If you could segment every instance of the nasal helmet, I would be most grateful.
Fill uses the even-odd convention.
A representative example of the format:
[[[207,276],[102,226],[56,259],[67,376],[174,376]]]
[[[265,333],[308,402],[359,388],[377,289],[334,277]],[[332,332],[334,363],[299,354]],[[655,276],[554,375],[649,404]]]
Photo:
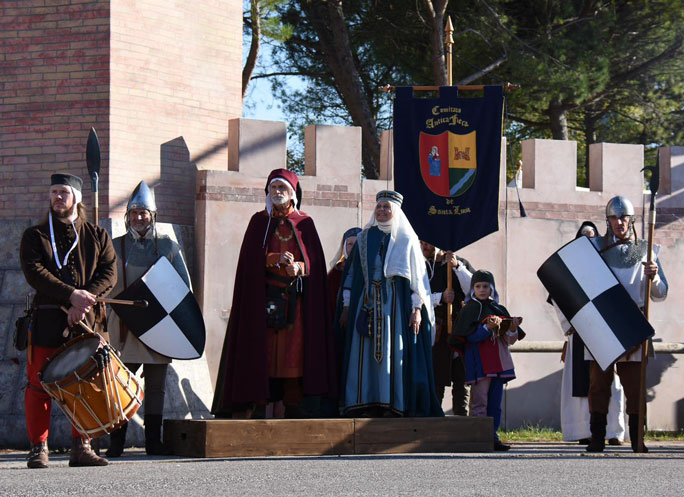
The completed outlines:
[[[150,188],[144,181],[140,181],[140,182],[133,191],[127,204],[125,219],[126,230],[130,229],[129,214],[130,210],[135,209],[147,210],[151,213],[153,227],[156,220],[156,214],[157,210],[153,191]]]

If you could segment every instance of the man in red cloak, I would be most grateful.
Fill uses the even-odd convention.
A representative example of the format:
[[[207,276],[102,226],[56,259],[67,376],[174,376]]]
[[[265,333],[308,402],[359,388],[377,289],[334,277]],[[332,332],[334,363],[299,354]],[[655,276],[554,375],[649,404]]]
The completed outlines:
[[[301,201],[301,190],[297,176],[286,169],[276,169],[269,174],[266,187],[266,209],[253,215],[247,228],[239,256],[232,305],[211,412],[217,417],[250,418],[263,407],[264,416],[277,418],[288,417],[316,416],[318,401],[323,397],[336,397],[336,384],[334,342],[326,296],[326,267],[322,248],[313,220],[299,209]]]

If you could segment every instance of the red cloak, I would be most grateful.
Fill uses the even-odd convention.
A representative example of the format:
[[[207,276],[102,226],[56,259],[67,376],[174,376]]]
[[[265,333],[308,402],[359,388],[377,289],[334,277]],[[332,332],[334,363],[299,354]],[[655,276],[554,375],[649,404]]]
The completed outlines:
[[[232,306],[223,349],[211,413],[223,418],[231,412],[232,406],[265,401],[269,398],[269,372],[267,351],[266,300],[266,260],[268,237],[273,235],[278,219],[270,219],[265,209],[253,215],[246,230],[238,261]],[[335,398],[337,394],[334,342],[326,290],[326,268],[323,250],[313,220],[303,212],[294,211],[283,219],[290,222],[301,249],[309,275],[303,278],[303,301],[304,315],[303,372],[302,389],[304,395],[322,395]]]

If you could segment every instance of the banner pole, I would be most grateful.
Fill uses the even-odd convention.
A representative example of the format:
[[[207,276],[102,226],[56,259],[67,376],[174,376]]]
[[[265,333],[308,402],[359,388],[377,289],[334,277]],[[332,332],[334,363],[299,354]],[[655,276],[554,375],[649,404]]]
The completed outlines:
[[[452,48],[454,43],[453,36],[454,30],[450,15],[449,17],[448,15],[445,30],[445,45],[447,85],[451,87],[453,78],[452,69]],[[453,331],[453,321],[452,323],[453,308],[451,303],[446,303],[447,311],[447,329],[448,335],[451,335]],[[447,272],[447,290],[453,290],[452,272],[452,264],[447,260],[446,270]]]
[[[453,82],[453,74],[452,55],[453,43],[454,45],[453,34],[454,30],[451,18],[449,15],[447,18],[445,30],[445,41],[446,51],[445,49],[446,59],[447,85],[451,86]]]
[[[486,85],[457,85],[456,88],[460,91],[483,91]],[[438,86],[412,86],[413,91],[439,91],[440,87]],[[520,89],[520,85],[510,83],[506,83],[502,85],[504,92]],[[388,84],[384,86],[378,87],[379,90],[384,91],[388,93],[395,91],[396,87]]]

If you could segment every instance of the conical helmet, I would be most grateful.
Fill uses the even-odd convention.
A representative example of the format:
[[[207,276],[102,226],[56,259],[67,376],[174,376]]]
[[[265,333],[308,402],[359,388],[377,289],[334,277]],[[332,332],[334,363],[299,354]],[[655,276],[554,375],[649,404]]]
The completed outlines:
[[[629,216],[635,216],[635,210],[633,205],[631,201],[627,198],[623,196],[615,196],[609,200],[606,206],[606,217],[614,216],[618,217]]]
[[[143,180],[139,183],[132,193],[127,205],[127,212],[133,209],[142,209],[150,211],[154,215],[157,210],[153,191],[149,187]]]

